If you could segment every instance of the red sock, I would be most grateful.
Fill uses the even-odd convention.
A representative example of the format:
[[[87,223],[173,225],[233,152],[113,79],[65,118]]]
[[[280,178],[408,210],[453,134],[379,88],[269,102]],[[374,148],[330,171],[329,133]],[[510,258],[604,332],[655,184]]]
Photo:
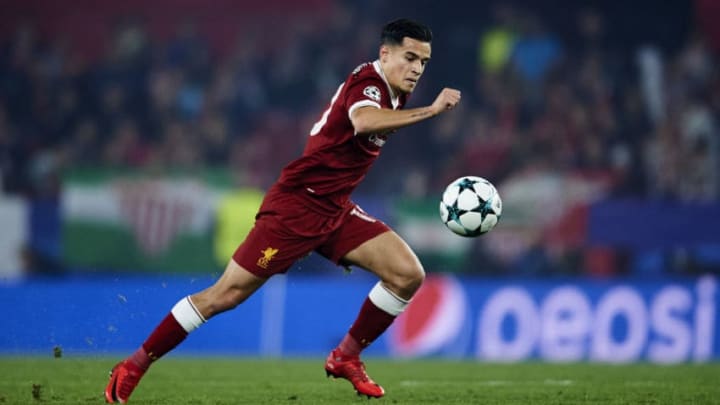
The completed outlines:
[[[143,344],[141,348],[131,357],[141,368],[145,363],[148,367],[150,363],[158,359],[170,351],[182,342],[187,337],[188,333],[178,322],[172,313],[169,313],[160,323]],[[148,359],[143,361],[143,352]],[[140,350],[144,351],[138,353]]]
[[[129,358],[129,360],[138,366],[143,370],[147,370],[151,364],[152,361],[145,351],[145,350],[141,345]]]
[[[339,348],[343,354],[351,356],[357,355],[381,335],[394,321],[395,317],[379,308],[367,297],[356,319],[348,333],[340,344]]]
[[[363,348],[348,332],[345,336],[341,342],[338,346],[338,348],[342,354],[349,356],[355,356],[359,355]]]

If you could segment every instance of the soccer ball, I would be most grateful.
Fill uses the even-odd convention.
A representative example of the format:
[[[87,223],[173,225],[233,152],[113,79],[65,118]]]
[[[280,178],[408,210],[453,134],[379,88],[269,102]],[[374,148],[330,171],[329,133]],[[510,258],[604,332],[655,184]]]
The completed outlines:
[[[443,194],[439,207],[440,216],[443,222],[450,230],[459,235],[469,237],[474,237],[489,232],[497,223],[501,216],[502,210],[502,201],[494,185],[484,178],[472,176],[463,176],[449,184]]]

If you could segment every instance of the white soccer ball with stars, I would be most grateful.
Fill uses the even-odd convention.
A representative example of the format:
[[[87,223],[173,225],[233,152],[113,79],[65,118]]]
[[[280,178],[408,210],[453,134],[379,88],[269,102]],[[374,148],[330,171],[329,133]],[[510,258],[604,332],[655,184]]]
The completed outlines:
[[[443,222],[450,230],[459,235],[469,237],[474,237],[488,232],[493,229],[500,219],[502,212],[502,201],[495,187],[486,179],[474,176],[463,176],[450,183],[444,191],[439,207],[440,216]]]

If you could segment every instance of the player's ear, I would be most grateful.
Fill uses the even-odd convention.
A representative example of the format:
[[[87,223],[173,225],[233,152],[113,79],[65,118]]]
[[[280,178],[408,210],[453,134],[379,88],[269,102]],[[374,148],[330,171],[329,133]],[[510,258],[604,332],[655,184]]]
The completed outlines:
[[[390,49],[388,45],[384,44],[380,46],[379,55],[380,61],[385,62],[387,58],[390,53]]]

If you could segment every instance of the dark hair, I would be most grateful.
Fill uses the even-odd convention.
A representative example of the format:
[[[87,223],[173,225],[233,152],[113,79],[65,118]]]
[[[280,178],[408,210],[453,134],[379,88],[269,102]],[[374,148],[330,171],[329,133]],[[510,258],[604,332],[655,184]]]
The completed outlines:
[[[381,44],[392,45],[401,45],[404,37],[409,37],[424,42],[432,42],[432,32],[429,27],[421,23],[409,19],[401,18],[387,23],[384,27],[381,34]]]

